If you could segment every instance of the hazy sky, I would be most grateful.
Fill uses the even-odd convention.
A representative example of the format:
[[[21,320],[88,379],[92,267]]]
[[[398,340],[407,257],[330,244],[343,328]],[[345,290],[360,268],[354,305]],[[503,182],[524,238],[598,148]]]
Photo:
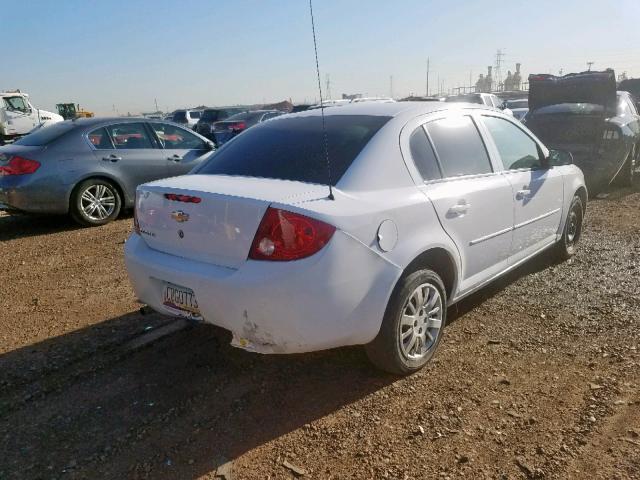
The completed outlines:
[[[0,40],[3,46],[0,67],[0,89],[19,88],[31,94],[34,105],[51,110],[56,103],[73,101],[100,114],[113,113],[113,104],[119,113],[153,111],[156,97],[162,110],[187,106],[269,102],[291,98],[294,102],[313,101],[318,97],[308,0],[182,0],[173,2],[144,0],[0,0]],[[427,56],[431,64],[431,86],[435,90],[438,76],[447,88],[469,84],[470,71],[474,81],[494,62],[498,47],[506,53],[503,73],[521,61],[524,73],[585,71],[587,61],[594,61],[594,69],[612,68],[640,77],[640,0],[543,0],[529,1],[395,0],[314,0],[323,88],[329,73],[333,97],[356,92],[371,95],[390,95],[390,78],[393,74],[393,95],[424,94]]]

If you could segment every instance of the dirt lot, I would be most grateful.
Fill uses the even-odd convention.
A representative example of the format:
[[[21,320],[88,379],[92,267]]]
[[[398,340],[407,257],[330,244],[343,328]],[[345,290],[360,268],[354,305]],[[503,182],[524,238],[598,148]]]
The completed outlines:
[[[156,314],[141,315],[123,269],[122,248],[133,222],[128,218],[98,229],[78,229],[66,220],[0,216],[0,478],[214,478],[231,470],[233,478],[290,478],[305,472],[303,478],[440,478],[525,478],[614,479],[640,478],[640,192],[620,191],[588,205],[588,223],[579,254],[573,260],[557,266],[544,255],[453,309],[440,352],[430,367],[404,380],[377,372],[368,363],[361,349],[351,348],[298,356],[260,356],[230,348],[228,334],[213,327],[187,325]]]

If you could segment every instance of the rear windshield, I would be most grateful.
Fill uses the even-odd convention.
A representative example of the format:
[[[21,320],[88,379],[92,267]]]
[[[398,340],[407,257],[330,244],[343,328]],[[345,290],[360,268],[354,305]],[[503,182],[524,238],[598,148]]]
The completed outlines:
[[[528,100],[526,99],[520,99],[518,100],[510,100],[506,101],[506,103],[507,107],[511,109],[514,108],[527,108],[528,106]]]
[[[280,179],[320,184],[328,184],[327,164],[321,116],[282,118],[263,123],[246,131],[225,145],[193,173],[230,175]],[[391,117],[355,115],[330,115],[325,117],[328,148],[332,174],[331,183],[336,185],[366,144]]]
[[[31,133],[13,143],[17,145],[30,146],[43,146],[48,144],[75,128],[76,125],[71,121],[64,121],[66,122],[61,122],[48,126],[36,129]]]
[[[219,110],[205,110],[202,115],[201,120],[206,121],[214,121],[218,120],[220,112],[222,111]]]
[[[191,118],[195,118],[199,119],[201,116],[201,111],[191,111],[190,114]]]
[[[586,103],[565,103],[563,104],[558,104],[542,107],[535,110],[535,115],[560,114],[583,115],[600,114],[604,113],[605,109],[603,105]]]
[[[226,118],[225,121],[244,121],[249,122],[257,120],[263,116],[265,112],[247,112],[237,113]]]
[[[182,111],[180,112],[176,112],[173,116],[172,120],[175,122],[182,123],[186,122],[186,112]]]
[[[482,104],[483,102],[481,96],[477,95],[461,95],[459,96],[449,97],[444,101],[449,102],[459,103],[462,102],[469,103]]]

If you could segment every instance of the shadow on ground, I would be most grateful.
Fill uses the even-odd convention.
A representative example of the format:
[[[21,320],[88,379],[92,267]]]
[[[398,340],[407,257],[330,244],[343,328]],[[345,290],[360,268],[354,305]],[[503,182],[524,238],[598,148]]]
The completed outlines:
[[[64,215],[30,215],[9,213],[0,211],[0,241],[12,240],[67,231],[71,231],[86,228],[79,225],[69,217]],[[132,218],[132,213],[126,212],[121,214],[120,219]]]
[[[158,314],[146,315],[131,313],[96,325],[0,355],[0,451],[4,452],[0,470],[0,478],[51,478],[63,475],[70,478],[87,478],[99,473],[100,478],[194,478],[214,471],[223,458],[232,460],[249,451],[357,401],[398,379],[377,371],[369,364],[362,349],[354,347],[303,355],[265,356],[247,353],[230,347],[228,332],[206,325],[192,325],[141,348],[130,349],[131,342],[174,321]],[[549,255],[543,255],[450,309],[450,320],[454,321],[521,277],[552,265]]]

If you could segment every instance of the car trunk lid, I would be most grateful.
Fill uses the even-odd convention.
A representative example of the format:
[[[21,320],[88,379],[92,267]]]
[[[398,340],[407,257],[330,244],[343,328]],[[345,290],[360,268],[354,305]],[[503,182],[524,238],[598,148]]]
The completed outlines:
[[[294,204],[327,197],[327,186],[273,179],[208,175],[189,175],[159,181],[139,186],[137,193],[136,218],[142,238],[152,249],[177,256],[236,269],[246,260],[256,231],[269,205],[274,202]]]
[[[529,107],[531,111],[547,106],[552,105],[571,103],[582,103],[602,105],[608,113],[615,112],[616,106],[616,81],[613,69],[600,72],[585,72],[567,75],[560,77],[547,74],[533,74],[529,76]]]

